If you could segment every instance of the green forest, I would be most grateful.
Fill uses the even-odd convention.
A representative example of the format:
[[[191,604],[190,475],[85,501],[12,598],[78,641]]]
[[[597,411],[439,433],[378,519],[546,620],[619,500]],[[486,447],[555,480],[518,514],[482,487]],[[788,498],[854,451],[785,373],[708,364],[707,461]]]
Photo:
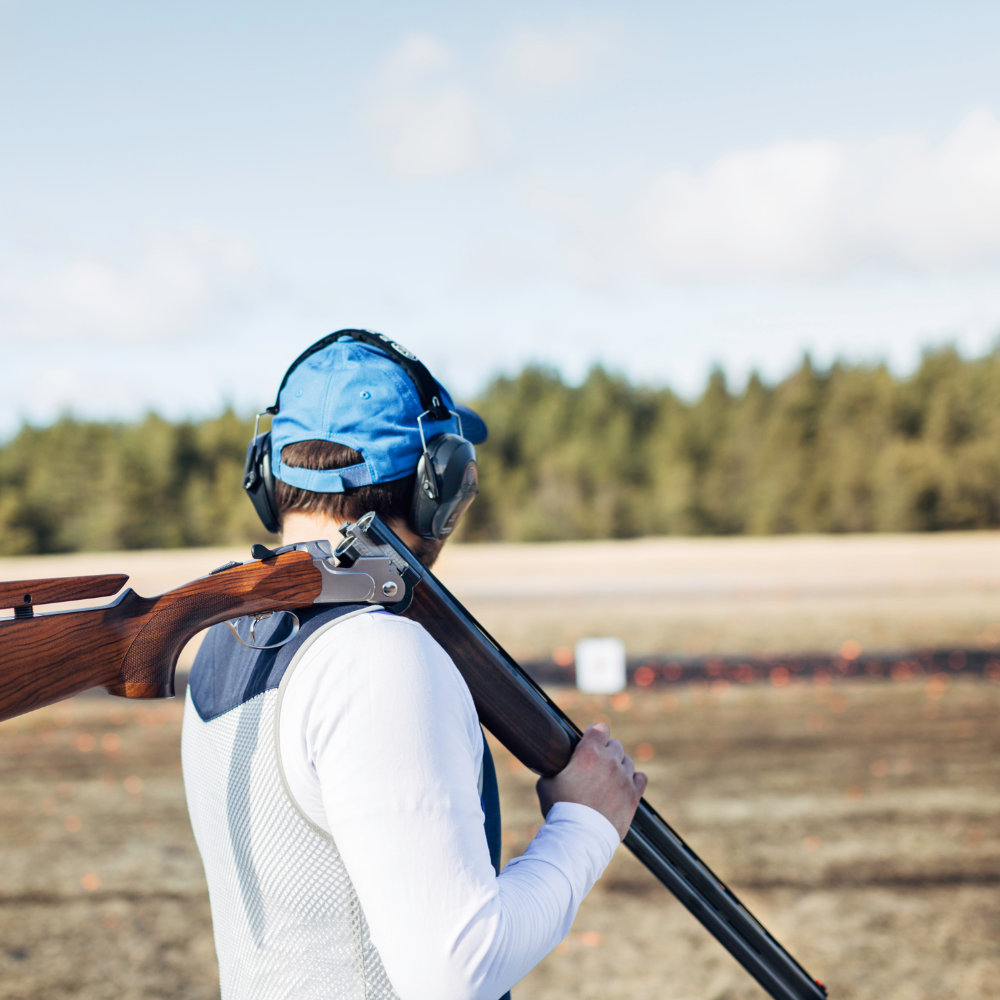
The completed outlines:
[[[675,534],[700,535],[951,530],[1000,527],[1000,352],[966,360],[950,347],[927,352],[913,375],[899,379],[883,366],[841,365],[819,370],[806,358],[792,375],[771,386],[754,376],[736,393],[716,370],[699,399],[688,402],[669,389],[639,386],[595,366],[580,385],[569,385],[553,370],[530,366],[514,377],[496,377],[472,403],[490,426],[490,439],[479,448],[481,492],[460,530],[464,540],[540,541]],[[266,539],[249,502],[241,493],[241,473],[253,419],[228,411],[211,420],[173,423],[151,414],[138,423],[97,423],[65,417],[48,427],[24,427],[0,449],[0,555],[69,551],[214,545]]]

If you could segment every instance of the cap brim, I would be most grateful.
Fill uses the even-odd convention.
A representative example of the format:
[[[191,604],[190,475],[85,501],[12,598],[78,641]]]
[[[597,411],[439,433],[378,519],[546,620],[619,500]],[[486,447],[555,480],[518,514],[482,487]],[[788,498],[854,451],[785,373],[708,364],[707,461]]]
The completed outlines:
[[[472,443],[477,445],[482,443],[488,438],[488,430],[486,424],[480,416],[468,407],[456,404],[455,411],[460,415],[461,419],[463,436]]]

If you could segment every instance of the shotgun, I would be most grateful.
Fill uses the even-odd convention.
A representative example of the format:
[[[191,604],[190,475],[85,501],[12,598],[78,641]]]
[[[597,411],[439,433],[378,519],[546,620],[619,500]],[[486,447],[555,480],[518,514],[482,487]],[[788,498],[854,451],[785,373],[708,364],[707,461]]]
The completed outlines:
[[[353,523],[345,522],[335,551],[326,540],[271,548],[253,545],[251,562],[226,564],[208,575],[158,597],[142,598],[128,588],[109,604],[95,608],[34,614],[34,604],[113,596],[128,578],[117,575],[0,583],[0,608],[14,608],[14,617],[0,621],[0,721],[100,686],[124,698],[172,697],[177,657],[187,641],[205,627],[227,621],[241,642],[253,646],[253,625],[274,612],[289,612],[294,623],[284,642],[298,629],[294,611],[318,603],[374,603],[419,622],[451,656],[470,689],[481,723],[520,761],[539,775],[552,776],[565,767],[582,732],[374,513],[370,512]],[[784,949],[658,813],[642,799],[624,843],[775,1000],[824,1000],[828,991]],[[250,621],[249,644],[237,629]]]

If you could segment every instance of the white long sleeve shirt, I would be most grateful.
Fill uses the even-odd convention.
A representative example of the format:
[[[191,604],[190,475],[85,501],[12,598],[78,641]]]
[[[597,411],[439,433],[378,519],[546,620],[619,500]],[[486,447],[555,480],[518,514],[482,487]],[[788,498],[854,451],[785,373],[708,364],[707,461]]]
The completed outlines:
[[[541,960],[567,934],[581,902],[603,872],[620,840],[608,819],[585,805],[558,802],[523,856],[510,860],[498,878],[489,859],[478,786],[483,750],[478,718],[468,688],[451,659],[419,624],[378,610],[348,618],[320,635],[306,651],[285,684],[279,715],[279,755],[288,789],[306,818],[333,837],[355,888],[385,970],[402,1000],[496,1000]]]

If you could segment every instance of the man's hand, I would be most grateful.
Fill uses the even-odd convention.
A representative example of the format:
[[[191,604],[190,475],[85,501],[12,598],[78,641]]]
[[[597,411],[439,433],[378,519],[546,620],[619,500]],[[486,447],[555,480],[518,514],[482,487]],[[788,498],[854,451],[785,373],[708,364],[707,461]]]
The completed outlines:
[[[560,801],[575,802],[590,806],[606,817],[615,827],[622,839],[626,834],[648,780],[644,773],[635,771],[633,759],[625,753],[621,743],[610,737],[610,729],[606,723],[597,723],[587,728],[566,767],[553,778],[539,778],[536,787],[542,813],[546,816],[554,803]]]

